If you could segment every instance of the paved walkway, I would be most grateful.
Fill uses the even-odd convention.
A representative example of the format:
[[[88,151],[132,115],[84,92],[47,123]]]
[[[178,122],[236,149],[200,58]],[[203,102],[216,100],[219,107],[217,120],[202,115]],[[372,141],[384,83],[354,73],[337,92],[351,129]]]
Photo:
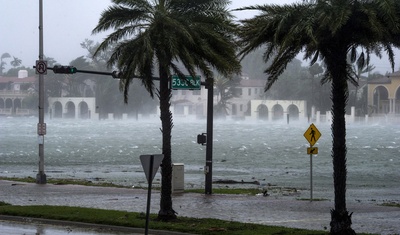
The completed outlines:
[[[180,216],[204,218],[216,218],[226,220],[290,227],[329,231],[330,211],[334,203],[330,201],[312,201],[296,200],[294,196],[272,195],[267,197],[261,196],[233,195],[209,195],[188,193],[173,196],[173,206]],[[141,212],[146,212],[147,190],[139,189],[96,187],[73,185],[53,185],[49,184],[43,185],[5,181],[0,181],[0,200],[15,205],[62,205]],[[350,212],[354,212],[353,217],[353,228],[357,232],[384,234],[400,234],[400,208],[374,205],[374,202],[355,202],[348,202],[347,208]],[[158,191],[152,191],[151,213],[158,213],[160,196]],[[307,198],[307,195],[301,195],[302,198]]]

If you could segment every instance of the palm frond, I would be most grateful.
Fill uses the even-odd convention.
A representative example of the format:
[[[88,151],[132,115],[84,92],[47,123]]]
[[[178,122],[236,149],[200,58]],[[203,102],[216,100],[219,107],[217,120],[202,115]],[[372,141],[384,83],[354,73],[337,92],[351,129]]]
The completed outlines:
[[[292,47],[281,51],[277,53],[279,54],[273,59],[273,61],[270,67],[264,72],[268,74],[268,80],[264,91],[268,91],[274,83],[275,83],[286,68],[287,64],[294,59],[299,52],[300,52],[298,48],[294,47]]]
[[[390,44],[388,43],[384,43],[384,45],[383,45],[387,54],[389,60],[391,65],[392,71],[394,72],[395,67],[395,63],[394,59],[395,55],[393,50]]]
[[[314,54],[310,62],[310,66],[314,65],[318,60],[319,58],[319,51],[315,51],[317,52],[314,52]],[[304,57],[307,58],[311,58],[311,54],[310,57]]]
[[[124,0],[113,0],[113,5],[103,12],[98,24],[93,33],[109,30],[114,30],[98,47],[97,52],[103,51],[112,46],[116,46],[108,62],[109,67],[117,65],[123,72],[128,83],[135,77],[139,77],[146,88],[152,95],[153,89],[152,77],[155,63],[169,73],[174,73],[183,77],[183,73],[174,62],[180,61],[192,77],[199,72],[208,78],[213,78],[212,67],[223,74],[239,73],[241,68],[236,56],[236,47],[235,36],[236,26],[232,21],[233,16],[227,9],[229,0],[207,0],[185,1],[172,0],[168,1]],[[128,94],[127,83],[123,81],[124,91]]]
[[[92,33],[97,33],[111,29],[118,29],[124,27],[128,25],[132,26],[138,23],[141,24],[141,22],[148,20],[148,15],[146,11],[142,9],[134,8],[128,8],[121,6],[110,6],[107,10],[102,13],[97,26],[93,29]]]
[[[244,56],[262,45],[267,45],[263,60],[267,61],[273,58],[272,63],[265,71],[268,76],[268,81],[264,90],[269,90],[273,84],[283,72],[287,64],[294,59],[297,54],[301,51],[305,42],[315,42],[314,35],[311,24],[315,19],[311,17],[304,19],[304,13],[310,11],[310,5],[293,4],[284,6],[272,5],[266,5],[262,6],[258,5],[243,9],[261,10],[260,14],[251,19],[242,20],[242,26],[239,34],[241,37],[240,44],[242,48],[240,55]],[[307,34],[303,36],[305,30],[307,30]]]
[[[377,9],[376,8],[377,11],[385,22],[386,26],[395,32],[400,32],[400,22],[398,8],[398,1],[394,0],[379,0],[381,1],[376,1]]]
[[[357,64],[358,68],[364,68],[367,63],[366,64],[365,56],[364,52],[361,52],[361,53],[357,60]]]
[[[357,57],[357,48],[358,47],[354,46],[352,48],[351,46],[350,55],[350,62],[353,63],[356,61]]]
[[[352,68],[351,64],[347,64],[346,66],[347,76],[346,80],[350,81],[353,85],[357,87],[358,85],[357,79],[358,81],[359,79],[359,77],[355,70]]]

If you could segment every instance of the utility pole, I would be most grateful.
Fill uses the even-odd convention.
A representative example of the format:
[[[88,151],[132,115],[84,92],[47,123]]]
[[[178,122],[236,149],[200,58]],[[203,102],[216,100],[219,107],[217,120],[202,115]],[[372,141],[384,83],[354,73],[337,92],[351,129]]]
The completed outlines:
[[[202,145],[206,145],[206,164],[204,169],[205,179],[205,195],[212,195],[212,179],[213,157],[213,108],[214,102],[213,104],[214,98],[214,79],[210,78],[200,84],[204,86],[208,90],[207,99],[207,124],[206,133],[199,134],[197,137],[197,143]]]
[[[105,75],[110,75],[114,78],[118,78],[121,74],[115,71],[111,73],[105,72],[101,72],[81,70],[79,72],[74,66],[55,66],[52,68],[47,68],[47,61],[44,61],[43,24],[43,0],[39,0],[39,60],[36,61],[36,66],[32,67],[36,69],[36,74],[39,74],[39,100],[38,111],[39,121],[37,127],[39,155],[39,167],[38,172],[36,176],[36,184],[47,184],[47,178],[44,169],[44,136],[46,133],[46,124],[44,121],[44,104],[45,98],[44,79],[44,75],[47,74],[47,70],[53,70],[54,73],[69,74],[73,74],[77,72],[86,73],[98,74]]]
[[[44,122],[44,72],[46,72],[46,69],[39,74],[39,108],[38,106],[39,112],[39,121],[37,129],[38,134],[39,154],[39,169],[38,173],[36,177],[36,184],[46,184],[47,182],[46,175],[44,171],[44,136],[46,133],[46,125]],[[43,51],[43,0],[39,0],[39,61],[43,61],[44,54]]]

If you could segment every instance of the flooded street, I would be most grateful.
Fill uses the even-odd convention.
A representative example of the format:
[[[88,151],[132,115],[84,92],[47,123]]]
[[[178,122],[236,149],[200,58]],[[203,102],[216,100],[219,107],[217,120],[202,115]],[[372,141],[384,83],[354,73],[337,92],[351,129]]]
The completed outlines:
[[[271,191],[270,196],[234,195],[215,194],[209,195],[194,193],[174,194],[172,199],[174,209],[178,214],[178,216],[200,218],[213,218],[231,221],[298,228],[327,231],[330,221],[330,211],[334,205],[332,200],[317,201],[299,200],[297,199],[309,197],[309,191],[299,191],[294,195]],[[26,183],[18,183],[2,180],[0,184],[1,191],[0,200],[15,205],[54,205],[73,206],[125,211],[136,212],[146,212],[147,189],[138,189],[81,186],[77,185],[41,185]],[[354,212],[352,217],[353,223],[352,227],[358,232],[382,234],[399,234],[400,228],[398,221],[400,217],[400,208],[396,207],[380,206],[378,202],[367,200],[348,200],[347,205],[349,212]],[[159,212],[160,193],[153,189],[150,213],[155,213]],[[82,232],[94,232],[92,231],[77,231]]]
[[[39,224],[23,223],[21,222],[3,221],[0,220],[0,231],[2,234],[13,235],[73,235],[110,235],[110,231],[104,232],[98,231],[94,231],[94,229],[85,229],[77,228],[73,226],[59,226]],[[133,234],[131,233],[126,233],[117,232],[112,234],[112,235],[116,235]]]
[[[143,154],[161,154],[160,120],[105,120],[99,121],[54,119],[47,122],[48,132],[45,138],[45,171],[48,178],[67,178],[119,184],[127,186],[143,187],[147,185],[139,158]],[[215,121],[214,126],[213,157],[213,180],[253,181],[290,188],[310,189],[310,160],[307,150],[309,144],[302,134],[309,128],[309,123],[293,122],[289,124],[277,122],[251,122]],[[370,125],[352,124],[347,126],[347,140],[348,200],[374,200],[378,202],[392,201],[399,202],[398,193],[400,189],[400,183],[395,179],[400,179],[400,126],[388,123]],[[36,118],[0,118],[2,133],[0,137],[0,177],[36,177],[38,157],[37,147]],[[206,125],[205,120],[189,120],[175,119],[172,134],[172,163],[184,163],[184,180],[185,188],[204,188],[205,147],[196,143],[197,135],[205,131]],[[332,140],[330,126],[326,123],[315,124],[322,134],[315,146],[319,148],[319,154],[313,156],[314,197],[333,199],[333,169],[331,156]],[[256,185],[229,185],[229,187],[259,187]],[[157,173],[154,182],[158,183],[161,175]],[[226,187],[216,183],[213,187]]]
[[[182,216],[201,218],[214,218],[233,221],[319,230],[327,230],[330,222],[330,211],[334,205],[331,150],[332,138],[329,124],[316,124],[322,135],[316,144],[320,154],[313,156],[313,198],[324,200],[310,202],[304,199],[310,198],[310,159],[306,152],[309,145],[303,135],[310,123],[272,123],[214,122],[213,181],[257,182],[261,184],[213,184],[214,188],[227,188],[240,187],[257,188],[270,184],[269,197],[242,195],[207,195],[187,193],[173,196],[174,209]],[[0,181],[1,192],[0,200],[15,205],[56,205],[75,206],[138,212],[146,212],[147,191],[139,188],[148,185],[139,158],[143,154],[157,154],[161,152],[160,121],[93,121],[49,120],[45,144],[45,171],[48,178],[66,178],[120,184],[130,188],[121,189],[72,185],[41,185]],[[349,212],[353,212],[353,227],[355,231],[382,234],[398,234],[400,230],[400,208],[379,206],[383,203],[399,203],[400,183],[395,179],[400,179],[400,125],[383,123],[372,125],[353,124],[347,126],[347,205]],[[36,119],[24,118],[0,118],[3,132],[0,136],[0,177],[35,177],[37,172]],[[197,134],[204,132],[206,126],[204,120],[196,121],[175,120],[172,136],[172,162],[184,164],[184,179],[185,189],[204,188],[205,147],[196,143]],[[27,234],[61,234],[68,232],[67,228],[29,227]],[[154,191],[152,196],[151,213],[158,213],[160,197],[159,192]],[[77,230],[75,234],[90,234],[98,231],[86,230]],[[155,188],[161,179],[158,172],[154,181]],[[296,193],[287,193],[286,189],[293,189]]]

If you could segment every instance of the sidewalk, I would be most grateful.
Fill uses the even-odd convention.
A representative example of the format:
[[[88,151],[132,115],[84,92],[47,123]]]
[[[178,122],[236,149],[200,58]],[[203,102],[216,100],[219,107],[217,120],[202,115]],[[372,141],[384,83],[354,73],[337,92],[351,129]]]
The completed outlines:
[[[235,195],[209,195],[188,193],[173,196],[173,207],[179,216],[203,218],[216,218],[225,220],[308,229],[329,231],[330,211],[333,207],[333,201],[312,201],[297,200],[292,196],[272,195],[267,197],[259,196]],[[73,185],[53,185],[49,184],[43,185],[5,181],[0,181],[0,200],[15,205],[57,205],[74,206],[140,212],[146,212],[147,190],[139,189],[96,187]],[[352,218],[353,224],[352,228],[357,232],[384,234],[400,234],[400,208],[392,207],[378,206],[371,202],[355,202],[347,202],[348,212],[354,212]],[[158,213],[160,196],[158,191],[153,190],[151,206],[151,213]],[[308,198],[305,194],[302,198]]]
[[[15,235],[43,235],[47,234],[56,235],[126,235],[143,235],[146,231],[141,228],[136,228],[106,225],[94,224],[75,222],[44,219],[0,215],[0,234]],[[156,230],[149,229],[149,235],[190,235],[190,234],[175,232]]]

